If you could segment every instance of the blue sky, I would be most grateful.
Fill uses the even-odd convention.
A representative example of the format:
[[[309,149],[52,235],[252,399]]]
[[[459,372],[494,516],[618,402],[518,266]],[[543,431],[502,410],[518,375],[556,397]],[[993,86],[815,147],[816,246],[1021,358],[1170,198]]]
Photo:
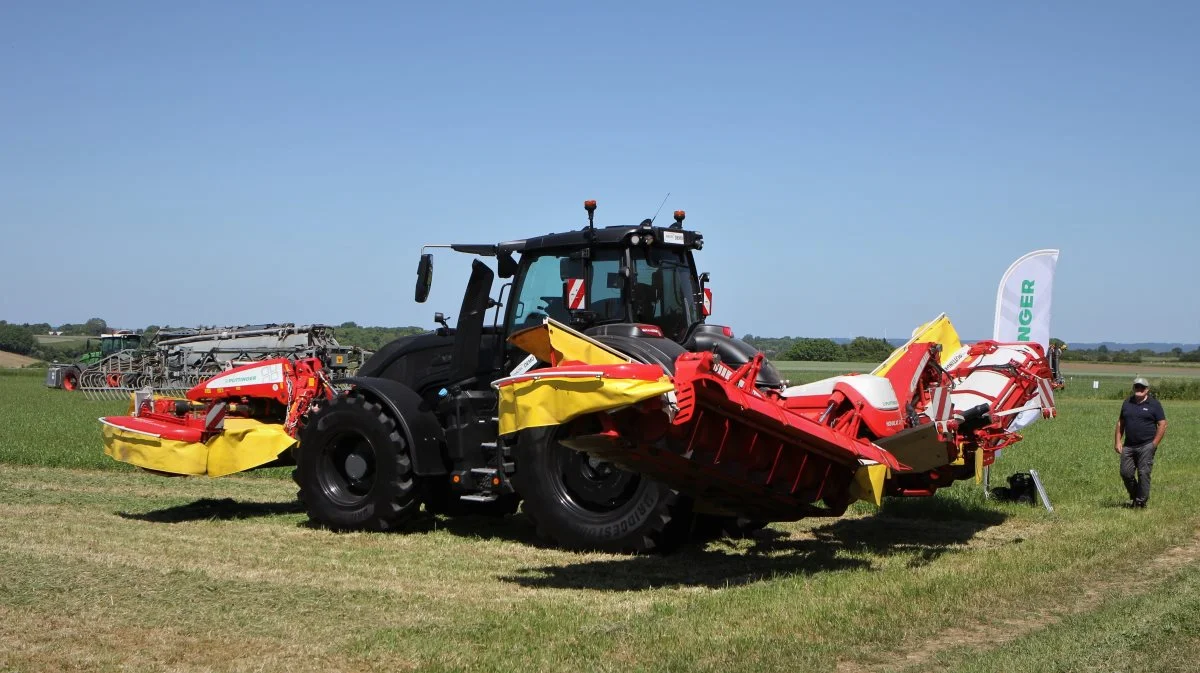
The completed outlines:
[[[412,303],[416,259],[423,242],[491,242],[584,225],[583,199],[599,199],[598,224],[637,223],[671,193],[664,210],[687,209],[689,225],[706,234],[699,264],[712,273],[717,321],[760,335],[898,336],[945,310],[968,338],[989,336],[998,279],[1011,261],[1034,248],[1061,247],[1052,332],[1068,341],[1200,341],[1197,214],[1200,210],[1200,3],[1065,3],[549,3],[46,2],[0,4],[0,319],[58,323],[100,317],[117,326],[281,321],[430,326],[433,310],[456,315],[469,260],[439,255],[430,303]]]

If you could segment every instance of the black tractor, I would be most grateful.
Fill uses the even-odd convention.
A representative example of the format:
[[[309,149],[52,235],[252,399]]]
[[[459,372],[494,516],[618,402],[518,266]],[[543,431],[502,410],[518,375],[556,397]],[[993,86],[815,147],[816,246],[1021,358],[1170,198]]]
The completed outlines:
[[[738,366],[758,353],[726,327],[705,324],[711,295],[705,290],[708,274],[697,274],[693,253],[704,246],[701,233],[683,229],[684,213],[677,210],[673,225],[658,228],[648,219],[635,226],[593,227],[595,201],[588,201],[588,225],[583,229],[494,244],[432,246],[477,255],[454,328],[437,312],[440,329],[390,342],[368,360],[353,378],[345,379],[348,390],[310,415],[301,434],[294,477],[311,520],[334,530],[393,530],[401,527],[423,507],[433,513],[509,514],[521,506],[542,536],[565,548],[631,552],[670,549],[695,531],[732,530],[748,523],[727,512],[713,512],[664,485],[560,445],[566,427],[533,429],[498,437],[498,397],[491,382],[539,364],[507,341],[507,336],[552,317],[644,363],[658,364],[671,374],[677,357],[687,351],[714,351],[727,364]],[[416,302],[426,301],[432,280],[432,254],[423,253],[417,270]],[[777,387],[784,383],[769,364],[758,379],[758,386]],[[496,273],[504,282],[495,299],[491,294]],[[480,259],[494,259],[496,272]]]

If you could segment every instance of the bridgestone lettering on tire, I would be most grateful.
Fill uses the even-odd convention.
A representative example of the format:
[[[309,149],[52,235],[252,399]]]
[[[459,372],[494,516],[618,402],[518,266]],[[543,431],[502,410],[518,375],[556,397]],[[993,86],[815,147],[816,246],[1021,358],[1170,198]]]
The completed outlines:
[[[302,432],[296,452],[297,466],[292,475],[299,488],[299,497],[313,522],[335,530],[391,530],[401,526],[419,510],[421,498],[419,483],[412,473],[408,443],[395,420],[378,404],[354,391],[336,399],[310,417]]]

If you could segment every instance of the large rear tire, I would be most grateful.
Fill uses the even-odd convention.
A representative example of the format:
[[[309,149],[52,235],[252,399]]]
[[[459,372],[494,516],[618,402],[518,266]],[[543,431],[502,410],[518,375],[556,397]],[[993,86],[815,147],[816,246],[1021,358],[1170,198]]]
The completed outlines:
[[[62,389],[70,391],[76,390],[79,386],[80,368],[73,366],[64,369],[62,376]]]
[[[561,426],[522,431],[516,451],[517,470],[513,481],[523,499],[523,511],[533,522],[540,536],[562,547],[575,550],[596,550],[620,553],[667,552],[685,541],[691,518],[691,501],[669,487],[636,473],[625,471],[563,446],[559,441],[566,429]]]
[[[355,392],[338,397],[308,418],[295,453],[297,466],[292,475],[299,488],[299,497],[313,522],[335,530],[390,530],[400,527],[419,511],[421,499],[420,482],[413,476],[408,443],[396,422],[380,405]]]

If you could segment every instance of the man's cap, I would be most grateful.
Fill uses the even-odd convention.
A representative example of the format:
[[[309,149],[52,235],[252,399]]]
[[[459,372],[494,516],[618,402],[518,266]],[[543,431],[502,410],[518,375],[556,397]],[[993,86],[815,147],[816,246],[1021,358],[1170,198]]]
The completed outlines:
[[[1136,377],[1133,381],[1133,386],[1142,386],[1148,388],[1150,384],[1146,378],[1142,377]]]

